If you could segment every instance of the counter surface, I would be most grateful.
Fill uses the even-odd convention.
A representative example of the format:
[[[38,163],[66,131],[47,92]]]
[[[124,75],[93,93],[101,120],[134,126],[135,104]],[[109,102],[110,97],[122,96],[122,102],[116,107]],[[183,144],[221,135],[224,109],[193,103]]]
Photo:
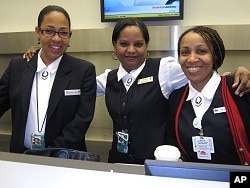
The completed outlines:
[[[69,159],[61,159],[46,157],[0,152],[0,173],[1,187],[12,188],[20,187],[19,188],[29,187],[42,188],[46,187],[48,188],[52,187],[63,188],[76,186],[83,187],[86,185],[89,187],[106,187],[113,188],[117,187],[121,188],[136,187],[152,188],[150,187],[164,188],[167,186],[173,188],[191,188],[195,187],[212,188],[229,188],[229,182],[222,182],[173,178],[149,176],[145,175],[144,165],[133,165],[113,164],[98,162],[81,161]]]

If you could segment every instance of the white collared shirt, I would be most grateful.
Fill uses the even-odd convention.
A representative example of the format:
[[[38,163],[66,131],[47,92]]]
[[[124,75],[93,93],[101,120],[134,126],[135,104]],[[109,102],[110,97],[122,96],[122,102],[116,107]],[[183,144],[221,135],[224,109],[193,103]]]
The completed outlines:
[[[128,91],[131,86],[134,82],[137,77],[140,73],[144,67],[145,65],[145,61],[140,67],[136,69],[131,71],[128,73],[121,65],[120,63],[120,65],[117,73],[118,81],[119,82],[122,78],[123,82],[123,83],[127,91]],[[130,81],[128,84],[129,79]]]
[[[220,83],[221,79],[220,75],[216,72],[214,71],[212,76],[205,86],[204,87],[201,92],[198,91],[194,89],[189,80],[189,92],[188,96],[186,100],[187,101],[191,100],[191,102],[197,118],[201,121],[202,118],[204,114],[207,110],[211,104],[212,101],[215,93]],[[195,100],[197,96],[201,97],[202,102],[202,106],[198,106],[195,104]]]
[[[179,88],[183,86],[187,83],[187,79],[181,68],[179,63],[177,63],[174,57],[169,56],[161,59],[159,69],[159,73],[158,77],[161,90],[165,98],[169,99],[168,98],[172,91]],[[98,76],[97,77],[97,91],[96,96],[101,96],[105,94],[106,85],[108,73],[112,70],[106,68],[105,72]],[[129,73],[127,72],[123,69],[121,65],[120,65],[117,73],[118,81],[124,77],[124,76]],[[135,80],[137,77],[143,69],[145,65],[145,61],[139,68],[130,72],[133,76]]]
[[[44,134],[46,125],[46,116],[48,105],[49,98],[51,89],[53,84],[58,67],[61,60],[62,56],[61,56],[54,61],[48,66],[45,65],[40,57],[42,48],[38,53],[37,68],[36,73],[34,77],[31,93],[30,102],[27,121],[26,126],[24,144],[26,148],[30,148],[31,146],[31,135],[32,133],[39,134],[37,133]],[[45,70],[46,71],[48,72],[48,76],[46,80],[42,79],[42,74]],[[45,85],[42,83],[46,81]],[[38,101],[37,103],[37,99],[38,97]],[[39,105],[38,107],[36,106]]]

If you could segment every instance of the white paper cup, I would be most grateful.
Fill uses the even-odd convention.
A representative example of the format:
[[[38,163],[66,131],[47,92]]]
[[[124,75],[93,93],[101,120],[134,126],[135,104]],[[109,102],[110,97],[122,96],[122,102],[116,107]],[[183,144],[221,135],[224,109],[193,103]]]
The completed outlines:
[[[178,161],[178,160],[180,157],[180,152],[178,148],[174,146],[168,145],[162,145],[160,146],[159,146],[155,149],[154,154],[156,160],[174,161]]]

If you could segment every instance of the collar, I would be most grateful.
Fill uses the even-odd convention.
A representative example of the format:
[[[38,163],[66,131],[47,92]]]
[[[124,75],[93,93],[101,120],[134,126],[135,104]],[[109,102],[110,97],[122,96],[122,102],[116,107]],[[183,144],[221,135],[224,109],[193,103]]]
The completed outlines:
[[[41,58],[41,53],[42,49],[41,48],[38,54],[37,67],[37,68],[36,72],[40,72],[42,70],[46,68],[48,68],[51,74],[54,74],[57,70],[60,62],[63,55],[62,55],[59,57],[48,66],[48,67],[46,66]]]
[[[122,66],[120,63],[117,74],[118,82],[124,77],[129,74],[133,76],[133,78],[137,78],[137,77],[140,73],[144,67],[145,65],[146,59],[143,64],[139,67],[137,69],[133,70],[128,73]]]
[[[190,82],[191,81],[188,81],[189,87],[189,93],[187,98],[186,101],[190,100],[196,96],[197,94],[198,93],[202,93],[200,94],[204,96],[204,98],[211,100],[212,100],[213,97],[216,91],[218,86],[220,83],[221,79],[220,75],[216,72],[214,71],[212,76],[205,86],[204,87],[201,92],[199,92],[197,90],[193,88]]]

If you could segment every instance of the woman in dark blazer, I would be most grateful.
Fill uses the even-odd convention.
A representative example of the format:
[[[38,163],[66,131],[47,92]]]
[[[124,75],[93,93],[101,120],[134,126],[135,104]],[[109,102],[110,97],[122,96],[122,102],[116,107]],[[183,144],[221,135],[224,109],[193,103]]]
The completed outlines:
[[[35,30],[38,39],[41,44],[41,49],[28,63],[21,57],[12,59],[9,65],[0,80],[0,117],[8,110],[11,109],[12,121],[12,131],[10,147],[10,152],[21,153],[33,147],[32,140],[38,138],[42,141],[38,148],[54,147],[63,148],[68,148],[80,150],[86,150],[85,139],[85,134],[93,118],[96,96],[96,75],[94,65],[89,62],[72,57],[65,53],[69,45],[71,35],[70,18],[67,12],[62,8],[58,6],[46,6],[40,13],[38,19],[38,25]],[[48,85],[42,86],[46,79]]]

